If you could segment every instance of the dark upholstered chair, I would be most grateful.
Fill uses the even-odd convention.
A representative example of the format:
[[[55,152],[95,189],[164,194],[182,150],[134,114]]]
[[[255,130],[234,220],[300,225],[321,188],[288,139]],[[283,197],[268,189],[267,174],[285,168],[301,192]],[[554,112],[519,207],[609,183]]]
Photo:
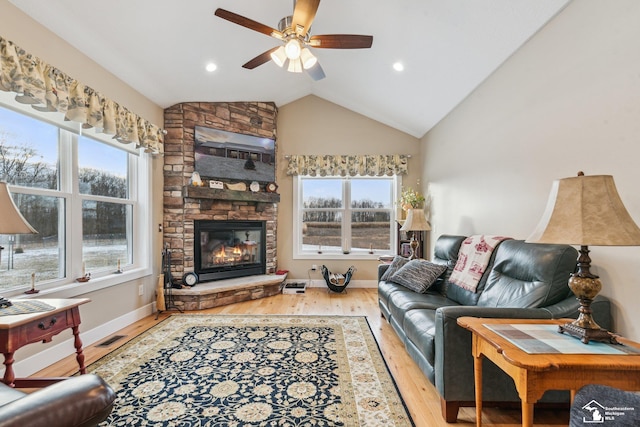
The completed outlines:
[[[21,391],[0,383],[0,427],[92,427],[105,420],[112,410],[116,396],[114,390],[103,380],[99,376],[92,374],[87,374],[69,378],[31,393],[25,393]]]
[[[633,392],[628,392],[607,386],[592,384],[583,387],[577,392],[573,403],[571,407],[570,420],[570,427],[583,427],[587,425],[603,425],[609,427],[636,427],[640,426],[640,394]]]

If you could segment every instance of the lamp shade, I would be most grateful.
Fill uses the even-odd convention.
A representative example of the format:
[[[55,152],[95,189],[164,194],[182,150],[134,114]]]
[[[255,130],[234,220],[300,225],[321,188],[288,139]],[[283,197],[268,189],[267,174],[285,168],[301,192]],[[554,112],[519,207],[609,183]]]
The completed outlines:
[[[602,175],[586,176],[580,175],[554,181],[546,209],[541,220],[534,232],[528,237],[527,242],[548,243],[556,243],[589,246],[640,246],[640,229],[633,220],[620,199],[612,175]]]
[[[37,232],[24,218],[17,208],[11,196],[6,182],[0,182],[0,234],[35,234]]]
[[[427,220],[423,209],[409,209],[407,212],[407,218],[404,223],[400,230],[403,231],[427,231],[432,230]]]

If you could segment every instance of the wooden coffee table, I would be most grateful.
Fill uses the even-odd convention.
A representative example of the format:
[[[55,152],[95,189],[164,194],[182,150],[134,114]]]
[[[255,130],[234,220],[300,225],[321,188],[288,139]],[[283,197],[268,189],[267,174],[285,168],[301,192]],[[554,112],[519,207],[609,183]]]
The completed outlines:
[[[488,358],[513,379],[522,402],[522,426],[528,427],[533,425],[533,405],[548,390],[570,390],[572,400],[577,390],[585,385],[594,383],[607,385],[630,391],[640,391],[640,352],[633,354],[596,354],[528,353],[508,339],[491,329],[486,325],[531,324],[560,325],[573,319],[548,320],[544,319],[497,319],[461,317],[457,323],[472,332],[472,351],[474,358],[474,372],[476,407],[476,426],[481,427],[482,399],[482,356]],[[618,338],[621,343],[640,350],[640,344],[623,338]],[[568,340],[579,340],[565,334],[558,334]],[[581,344],[587,346],[592,344]]]
[[[50,342],[55,335],[67,329],[71,329],[74,339],[74,345],[80,374],[86,374],[82,344],[79,334],[79,325],[81,321],[78,306],[91,301],[87,298],[80,299],[37,299],[41,302],[53,307],[53,310],[33,313],[0,316],[0,351],[4,355],[5,373],[2,381],[8,385],[21,388],[43,387],[58,381],[63,378],[32,378],[16,379],[13,369],[15,351],[27,344],[38,342]]]

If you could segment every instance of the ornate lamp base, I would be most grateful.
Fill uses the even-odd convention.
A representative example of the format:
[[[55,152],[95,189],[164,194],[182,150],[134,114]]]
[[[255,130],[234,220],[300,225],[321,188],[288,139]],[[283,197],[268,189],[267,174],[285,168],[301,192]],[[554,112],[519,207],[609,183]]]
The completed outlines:
[[[583,343],[587,344],[592,341],[608,342],[614,344],[620,344],[617,340],[615,335],[602,328],[596,323],[592,317],[591,303],[602,288],[602,284],[598,276],[591,274],[589,270],[591,261],[588,255],[589,251],[587,246],[581,246],[580,253],[578,260],[578,271],[570,277],[568,286],[576,296],[580,304],[579,312],[579,316],[576,320],[559,326],[559,332],[568,334],[580,339]]]
[[[415,238],[415,236],[413,236],[411,242],[410,240],[410,245],[411,253],[409,258],[410,260],[417,259],[418,257],[418,251],[419,243]]]
[[[578,325],[574,322],[570,322],[558,327],[558,331],[561,333],[566,333],[579,339],[584,343],[587,344],[591,341],[607,342],[613,344],[622,344],[617,341],[616,336],[606,330],[601,328],[595,329],[585,328]]]

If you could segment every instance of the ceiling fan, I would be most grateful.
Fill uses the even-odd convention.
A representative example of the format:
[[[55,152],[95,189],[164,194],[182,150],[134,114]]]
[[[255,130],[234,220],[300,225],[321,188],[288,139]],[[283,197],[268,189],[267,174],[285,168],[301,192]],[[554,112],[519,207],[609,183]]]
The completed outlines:
[[[326,76],[316,58],[310,51],[308,47],[317,48],[349,49],[371,48],[374,36],[346,34],[311,35],[310,30],[318,8],[320,0],[294,0],[294,8],[293,15],[282,18],[279,23],[277,30],[273,28],[232,12],[219,8],[215,11],[215,15],[231,22],[272,37],[282,41],[281,45],[268,50],[247,62],[242,67],[248,69],[253,69],[271,60],[282,68],[288,61],[287,68],[288,72],[300,72],[305,71],[315,80],[320,80]]]

